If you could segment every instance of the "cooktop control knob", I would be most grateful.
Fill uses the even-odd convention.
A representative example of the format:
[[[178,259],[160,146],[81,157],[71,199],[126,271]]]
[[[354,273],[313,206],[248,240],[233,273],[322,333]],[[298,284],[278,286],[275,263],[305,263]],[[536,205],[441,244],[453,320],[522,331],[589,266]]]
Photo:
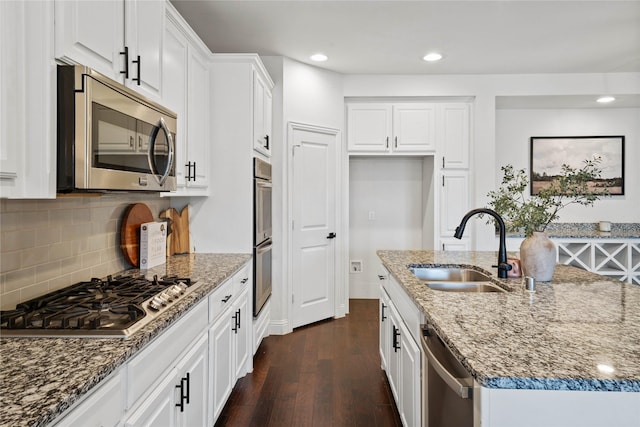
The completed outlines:
[[[152,310],[156,311],[160,310],[160,309],[164,303],[163,302],[158,296],[156,296],[149,302],[149,306]]]

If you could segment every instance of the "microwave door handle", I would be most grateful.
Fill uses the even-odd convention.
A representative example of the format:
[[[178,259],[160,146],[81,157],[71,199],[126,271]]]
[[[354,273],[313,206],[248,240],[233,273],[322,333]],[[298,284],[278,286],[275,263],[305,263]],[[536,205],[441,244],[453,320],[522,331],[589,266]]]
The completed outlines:
[[[149,137],[149,144],[148,159],[150,168],[154,175],[159,174],[157,171],[157,166],[153,154],[157,138],[158,131],[162,129],[166,136],[169,150],[168,157],[167,167],[160,178],[157,178],[160,185],[162,186],[168,177],[173,165],[174,151],[174,142],[170,132],[163,118],[160,118],[159,122],[153,129]]]

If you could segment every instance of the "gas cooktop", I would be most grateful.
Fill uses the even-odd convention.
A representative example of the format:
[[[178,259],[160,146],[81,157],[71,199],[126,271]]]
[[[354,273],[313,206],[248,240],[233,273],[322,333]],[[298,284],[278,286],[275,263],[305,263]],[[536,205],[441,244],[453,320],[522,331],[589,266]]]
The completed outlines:
[[[96,337],[126,338],[146,325],[178,300],[195,289],[195,283],[188,278],[168,277],[147,279],[144,275],[123,275],[115,277],[110,276],[105,279],[95,279],[85,282],[81,282],[19,304],[12,310],[0,311],[0,335],[15,337]]]

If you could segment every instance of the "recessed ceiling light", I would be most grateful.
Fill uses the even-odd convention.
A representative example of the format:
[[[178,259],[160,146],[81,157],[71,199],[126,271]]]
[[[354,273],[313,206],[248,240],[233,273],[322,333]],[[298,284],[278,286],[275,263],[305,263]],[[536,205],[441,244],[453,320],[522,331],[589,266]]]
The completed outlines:
[[[424,56],[423,59],[424,61],[431,62],[440,61],[438,60],[442,59],[442,55],[438,53],[434,52],[433,52]]]
[[[323,62],[327,60],[329,58],[324,54],[320,53],[316,53],[310,57],[311,60],[317,62]]]
[[[611,96],[603,96],[595,100],[599,103],[609,103],[614,101],[615,99],[615,97]]]

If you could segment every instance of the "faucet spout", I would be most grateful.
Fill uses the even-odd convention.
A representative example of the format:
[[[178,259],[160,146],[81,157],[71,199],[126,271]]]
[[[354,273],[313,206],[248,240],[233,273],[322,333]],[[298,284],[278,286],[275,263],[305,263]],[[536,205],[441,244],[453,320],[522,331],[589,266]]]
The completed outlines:
[[[468,220],[473,216],[479,214],[487,214],[493,217],[497,222],[499,229],[499,240],[498,261],[498,265],[493,267],[498,267],[498,278],[507,278],[507,273],[512,267],[507,263],[506,246],[506,227],[503,219],[496,211],[486,208],[477,208],[479,209],[474,209],[465,214],[455,232],[454,237],[458,239],[461,239]]]

